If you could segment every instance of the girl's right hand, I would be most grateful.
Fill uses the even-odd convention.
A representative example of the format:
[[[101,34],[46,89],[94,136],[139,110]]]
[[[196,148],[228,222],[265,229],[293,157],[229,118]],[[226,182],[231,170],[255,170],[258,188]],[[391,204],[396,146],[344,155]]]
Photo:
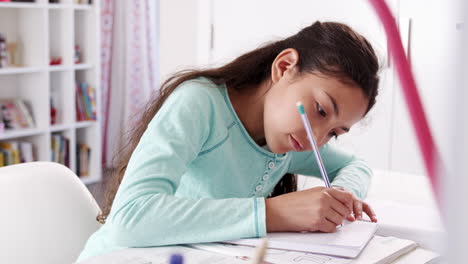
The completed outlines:
[[[339,189],[320,187],[316,187],[310,189],[286,194],[271,198],[265,200],[266,208],[266,220],[267,232],[299,232],[306,231],[310,232],[314,231],[331,232],[335,232],[338,225],[342,224],[343,220],[352,212],[353,204],[353,198],[351,193]]]

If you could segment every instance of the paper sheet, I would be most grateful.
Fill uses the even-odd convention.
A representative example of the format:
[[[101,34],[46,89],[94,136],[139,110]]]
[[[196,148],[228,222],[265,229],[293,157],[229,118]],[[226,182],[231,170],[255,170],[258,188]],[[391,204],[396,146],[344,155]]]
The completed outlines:
[[[270,233],[267,235],[268,241],[268,247],[271,249],[281,249],[299,251],[336,256],[354,258],[359,254],[374,234],[377,228],[377,224],[375,223],[360,221],[351,222],[345,221],[342,227],[338,229],[335,233],[322,233],[318,232],[308,233]],[[238,240],[226,241],[222,243],[227,243],[251,246],[256,246],[259,240],[257,239],[242,239]]]
[[[104,263],[121,264],[165,264],[169,263],[170,256],[175,253],[182,254],[184,258],[184,264],[204,264],[208,263],[213,264],[246,264],[247,262],[238,258],[200,250],[182,246],[177,246],[173,247],[164,247],[142,248],[130,248],[117,251],[104,255],[91,258],[79,264],[100,264]]]
[[[300,263],[307,264],[348,264],[353,263],[351,259],[323,255],[303,252],[291,251],[284,250],[268,249],[264,260],[271,263],[280,264]],[[255,249],[254,247],[238,245],[215,243],[206,243],[204,244],[193,244],[192,247],[204,250],[232,256],[236,256],[240,258],[247,258],[255,253]]]
[[[265,260],[271,263],[280,264],[300,263],[305,264],[377,264],[390,263],[397,258],[413,250],[417,247],[416,243],[408,240],[389,237],[374,236],[366,247],[356,259],[350,259],[303,252],[291,251],[284,250],[268,249],[266,253]],[[240,258],[247,258],[255,253],[255,247],[238,245],[215,243],[205,243],[203,244],[193,244],[189,246],[207,251],[214,252],[225,255],[236,256]],[[403,262],[409,264],[410,262]]]

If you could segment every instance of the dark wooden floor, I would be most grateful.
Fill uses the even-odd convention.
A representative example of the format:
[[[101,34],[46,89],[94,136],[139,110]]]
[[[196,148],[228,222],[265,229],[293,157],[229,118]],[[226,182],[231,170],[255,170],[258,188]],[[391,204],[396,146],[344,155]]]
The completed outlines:
[[[104,203],[105,186],[111,175],[111,171],[109,170],[104,169],[103,172],[103,178],[100,182],[87,185],[88,188],[91,193],[92,194],[102,210]]]

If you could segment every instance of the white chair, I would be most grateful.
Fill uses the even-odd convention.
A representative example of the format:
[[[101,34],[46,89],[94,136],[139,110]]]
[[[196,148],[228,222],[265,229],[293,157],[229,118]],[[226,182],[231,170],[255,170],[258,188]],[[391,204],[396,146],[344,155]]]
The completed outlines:
[[[68,168],[57,163],[47,162],[32,162],[23,164],[13,165],[0,168],[0,263],[34,263],[38,264],[73,263],[77,258],[89,236],[101,226],[96,220],[100,208],[86,187],[76,175]]]

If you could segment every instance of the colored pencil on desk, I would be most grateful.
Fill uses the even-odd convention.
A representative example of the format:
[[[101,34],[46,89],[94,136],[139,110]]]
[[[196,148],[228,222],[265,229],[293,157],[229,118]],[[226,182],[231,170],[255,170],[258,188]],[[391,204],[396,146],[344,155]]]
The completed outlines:
[[[267,246],[267,240],[268,239],[264,238],[262,239],[261,239],[259,244],[257,245],[256,252],[255,256],[252,259],[251,264],[260,264],[264,263],[263,260],[266,252]]]

